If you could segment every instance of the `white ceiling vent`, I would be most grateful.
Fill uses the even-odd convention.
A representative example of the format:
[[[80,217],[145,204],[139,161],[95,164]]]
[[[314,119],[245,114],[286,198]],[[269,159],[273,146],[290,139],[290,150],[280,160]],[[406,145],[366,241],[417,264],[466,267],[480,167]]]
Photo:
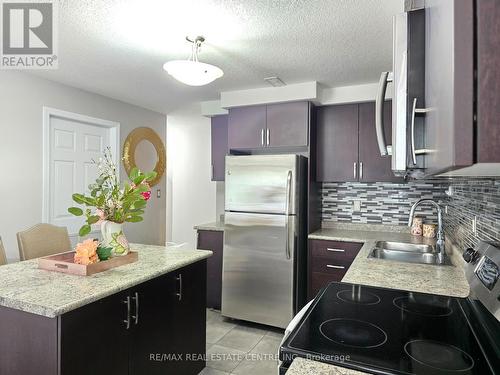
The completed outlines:
[[[281,87],[287,85],[278,77],[268,77],[263,79],[272,86],[275,87]]]

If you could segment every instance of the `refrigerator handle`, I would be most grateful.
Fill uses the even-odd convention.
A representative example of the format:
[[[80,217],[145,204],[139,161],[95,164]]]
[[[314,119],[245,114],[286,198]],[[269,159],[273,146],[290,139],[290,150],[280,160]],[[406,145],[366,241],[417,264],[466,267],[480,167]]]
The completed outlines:
[[[285,209],[286,217],[285,229],[286,243],[285,245],[286,259],[290,259],[291,258],[290,249],[290,232],[289,223],[290,207],[291,187],[292,171],[288,171],[286,185],[286,200],[285,205],[286,205]]]
[[[386,156],[391,155],[391,151],[390,146],[386,145],[385,135],[384,128],[384,112],[383,108],[387,84],[393,80],[391,72],[382,72],[380,77],[379,84],[379,89],[376,98],[376,113],[375,117],[376,135],[379,148],[381,156]]]
[[[293,171],[289,170],[287,176],[286,187],[285,206],[285,213],[286,215],[290,215],[290,206],[291,188],[292,172]]]

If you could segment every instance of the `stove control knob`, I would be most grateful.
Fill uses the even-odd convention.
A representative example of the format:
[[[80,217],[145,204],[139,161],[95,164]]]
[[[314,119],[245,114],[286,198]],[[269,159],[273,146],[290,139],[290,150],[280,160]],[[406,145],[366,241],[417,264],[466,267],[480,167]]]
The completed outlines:
[[[477,255],[477,253],[474,249],[470,248],[469,248],[465,250],[463,254],[463,258],[467,263],[471,263],[472,262],[476,259]]]

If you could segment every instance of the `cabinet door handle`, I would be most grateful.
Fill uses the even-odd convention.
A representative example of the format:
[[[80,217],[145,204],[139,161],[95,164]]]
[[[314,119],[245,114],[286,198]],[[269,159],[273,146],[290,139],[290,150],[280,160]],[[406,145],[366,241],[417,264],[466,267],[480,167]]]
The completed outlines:
[[[363,162],[360,162],[359,165],[359,176],[361,177],[359,177],[361,181],[363,178]]]
[[[327,268],[340,269],[345,269],[345,266],[332,265],[328,264],[327,265],[326,264]]]
[[[342,252],[342,253],[346,251],[343,249],[329,248],[325,249],[328,251],[335,252]]]
[[[264,146],[265,142],[264,134],[264,130],[262,127],[261,132],[261,145]]]
[[[131,309],[130,302],[130,296],[127,296],[125,300],[121,301],[126,305],[127,309],[127,317],[124,321],[123,319],[123,324],[124,322],[127,330],[131,327],[130,326],[131,321],[130,318]]]
[[[270,130],[268,127],[266,130],[266,143],[269,147],[270,143]]]
[[[357,177],[357,162],[354,162],[353,167],[353,176],[355,180]]]
[[[181,301],[182,299],[183,288],[182,279],[182,274],[179,274],[177,278],[176,279],[179,283],[179,290],[177,294],[176,292],[177,298],[178,296],[178,301]]]
[[[135,303],[135,315],[132,316],[133,320],[134,318],[134,323],[137,325],[139,321],[139,296],[138,292],[135,292],[134,297],[132,297]]]

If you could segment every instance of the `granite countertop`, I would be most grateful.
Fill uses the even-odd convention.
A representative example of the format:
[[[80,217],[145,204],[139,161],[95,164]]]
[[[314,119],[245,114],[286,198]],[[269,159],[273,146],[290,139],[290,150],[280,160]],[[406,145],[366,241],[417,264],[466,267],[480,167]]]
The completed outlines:
[[[408,233],[406,227],[401,227],[399,232],[393,230],[398,228],[393,228],[389,231],[371,230],[370,226],[363,225],[357,226],[351,225],[350,227],[342,226],[335,228],[323,228],[309,235],[309,239],[314,239],[359,242],[364,244],[345,275],[342,282],[418,292],[458,297],[467,297],[469,293],[469,286],[462,266],[442,266],[397,262],[397,261],[368,258],[369,253],[374,247],[376,241],[381,240],[434,244],[436,240],[419,237],[415,237]],[[457,254],[451,254],[452,261],[456,264]],[[452,250],[453,246],[447,246],[447,252]]]
[[[362,375],[367,373],[349,369],[347,368],[331,365],[299,357],[295,358],[288,370],[287,369],[286,375]]]
[[[77,276],[43,270],[38,269],[37,259],[0,266],[0,306],[2,306],[52,318],[139,284],[211,256],[213,252],[202,250],[189,250],[138,244],[131,244],[131,250],[139,252],[139,261],[89,276]]]
[[[198,225],[194,226],[194,229],[197,230],[219,231],[224,231],[224,223],[219,221],[215,221],[217,222],[212,222]]]

